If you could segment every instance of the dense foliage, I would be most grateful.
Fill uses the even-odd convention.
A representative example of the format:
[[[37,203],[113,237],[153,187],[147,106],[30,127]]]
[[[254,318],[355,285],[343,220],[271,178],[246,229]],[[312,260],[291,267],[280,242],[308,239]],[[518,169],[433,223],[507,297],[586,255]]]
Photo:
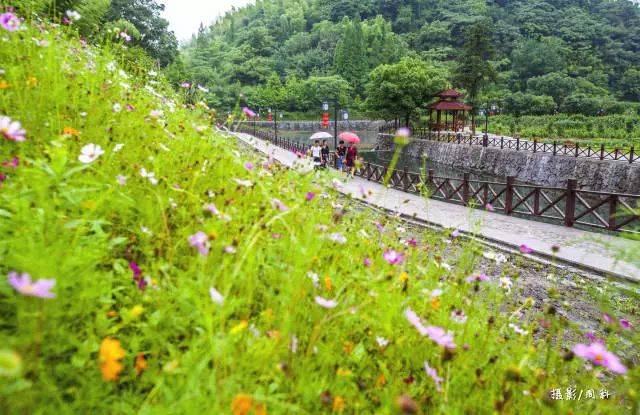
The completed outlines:
[[[404,56],[422,59],[439,68],[455,87],[465,87],[472,101],[479,105],[490,100],[498,101],[507,112],[514,114],[551,114],[557,111],[593,115],[602,109],[609,113],[623,113],[629,106],[619,104],[620,100],[638,101],[640,97],[640,8],[632,2],[625,0],[608,1],[524,0],[509,1],[445,0],[282,0],[265,1],[233,11],[209,27],[202,27],[185,50],[183,61],[173,67],[172,76],[177,83],[188,79],[209,87],[208,102],[217,107],[231,109],[241,100],[255,106],[279,106],[289,111],[317,110],[326,97],[318,93],[313,102],[297,100],[298,88],[307,79],[340,76],[351,86],[350,105],[356,108],[367,98],[366,86],[378,65],[395,63]],[[275,78],[285,85],[280,94],[291,97],[285,103],[270,101],[267,82]]]
[[[168,22],[160,16],[165,7],[156,0],[37,0],[11,1],[0,1],[0,5],[7,3],[14,7],[25,16],[34,13],[41,14],[45,12],[51,17],[67,25],[72,24],[83,37],[94,40],[108,38],[113,41],[125,43],[132,49],[140,49],[149,57],[155,61],[159,66],[163,67],[173,62],[178,54],[178,43],[176,37],[168,28]],[[66,14],[70,11],[78,14],[72,14],[73,18]]]

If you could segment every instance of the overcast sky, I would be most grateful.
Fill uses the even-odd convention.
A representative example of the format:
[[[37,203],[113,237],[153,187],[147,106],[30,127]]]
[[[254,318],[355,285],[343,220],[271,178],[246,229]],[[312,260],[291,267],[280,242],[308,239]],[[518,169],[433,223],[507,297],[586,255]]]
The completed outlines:
[[[240,7],[253,2],[253,0],[158,0],[165,5],[164,17],[170,22],[170,26],[180,41],[188,40],[192,34],[197,32],[200,23],[208,24],[215,20],[216,18],[232,8],[231,6]]]

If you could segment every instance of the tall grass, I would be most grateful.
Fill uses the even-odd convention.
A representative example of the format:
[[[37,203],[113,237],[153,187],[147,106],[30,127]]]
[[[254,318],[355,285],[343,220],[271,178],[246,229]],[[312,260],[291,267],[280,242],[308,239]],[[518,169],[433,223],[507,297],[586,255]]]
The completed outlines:
[[[638,370],[631,359],[639,335],[614,323],[607,325],[606,344],[631,370],[620,376],[600,367],[585,367],[586,362],[568,352],[578,342],[585,342],[579,326],[557,315],[554,301],[545,306],[513,295],[498,285],[501,276],[517,283],[517,268],[488,267],[489,281],[467,282],[466,278],[479,274],[478,265],[484,251],[481,246],[431,231],[401,229],[397,219],[381,217],[342,198],[332,189],[330,173],[303,175],[283,169],[209,129],[210,112],[201,105],[185,107],[160,78],[139,69],[135,75],[121,70],[123,53],[117,45],[106,49],[82,45],[71,30],[28,21],[23,31],[0,33],[0,82],[0,113],[23,123],[28,140],[16,142],[0,138],[0,161],[20,160],[17,168],[6,162],[0,198],[0,404],[3,413],[170,413],[273,413],[511,413],[631,413],[637,409]],[[3,277],[13,271],[30,274],[33,279],[55,279],[52,300],[21,294]],[[456,348],[448,351],[417,331],[404,315],[410,307],[424,323],[452,331]],[[551,400],[550,389],[574,387],[610,391],[612,399]],[[91,142],[105,150],[92,164],[79,162],[80,149]],[[392,249],[404,255],[404,261],[392,265],[383,255]],[[190,237],[200,231],[207,236],[199,248],[190,245]],[[442,379],[441,389],[424,370],[425,361]],[[457,324],[451,317],[453,310],[463,310],[468,320]],[[335,309],[322,307],[315,297],[336,301]]]

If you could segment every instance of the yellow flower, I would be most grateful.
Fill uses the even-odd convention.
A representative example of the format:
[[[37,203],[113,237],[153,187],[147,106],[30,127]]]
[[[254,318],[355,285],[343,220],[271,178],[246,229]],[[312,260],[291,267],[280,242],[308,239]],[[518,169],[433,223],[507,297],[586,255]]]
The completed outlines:
[[[324,279],[324,281],[325,287],[327,291],[331,291],[332,289],[332,281],[330,277],[328,276],[327,275]]]
[[[339,396],[336,396],[333,401],[332,410],[339,413],[343,412],[345,407],[345,399]]]
[[[230,330],[230,333],[235,335],[245,330],[248,326],[248,322],[247,320],[243,320],[235,326]]]
[[[108,338],[104,338],[101,344],[99,353],[101,362],[112,360],[119,360],[125,357],[125,352],[122,348],[119,340]]]
[[[135,362],[135,366],[136,374],[139,375],[148,368],[148,364],[146,359],[143,353],[139,353],[136,357]]]
[[[409,277],[408,273],[404,272],[402,272],[399,277],[400,281],[401,282],[405,283],[404,282],[408,281]]]
[[[0,378],[12,378],[17,377],[21,374],[22,370],[22,360],[20,356],[12,350],[4,349],[0,351]]]
[[[352,374],[352,371],[348,369],[338,368],[336,374],[339,376],[348,376]]]
[[[131,316],[135,318],[139,317],[144,311],[144,307],[141,305],[135,305],[131,310]]]
[[[29,76],[26,82],[28,87],[33,87],[37,86],[38,82],[37,78],[32,76]]]
[[[385,378],[384,374],[380,374],[377,379],[376,382],[376,388],[381,388],[385,386],[387,382],[386,377]]]
[[[353,342],[349,341],[345,341],[343,344],[343,349],[344,353],[348,355],[351,354],[355,346]]]
[[[253,400],[251,396],[243,394],[239,394],[234,397],[231,406],[232,411],[233,415],[247,415],[251,409],[253,405]]]
[[[0,81],[0,90],[5,89],[7,89],[11,86],[5,81]]]

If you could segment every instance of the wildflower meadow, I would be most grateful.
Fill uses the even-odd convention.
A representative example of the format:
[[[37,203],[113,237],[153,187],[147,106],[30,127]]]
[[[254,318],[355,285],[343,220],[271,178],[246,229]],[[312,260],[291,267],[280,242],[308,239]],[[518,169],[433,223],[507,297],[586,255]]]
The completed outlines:
[[[353,201],[334,190],[337,173],[290,171],[268,157],[238,144],[233,136],[215,129],[216,114],[202,103],[174,92],[159,72],[143,60],[131,59],[122,42],[92,44],[77,37],[72,20],[63,26],[6,11],[0,17],[0,391],[0,412],[8,414],[290,414],[343,413],[347,414],[638,413],[638,293],[603,281],[579,292],[591,306],[577,319],[570,318],[572,305],[548,275],[562,271],[528,262],[520,253],[502,254],[449,230],[426,230]],[[520,282],[525,272],[548,285],[536,294]]]

